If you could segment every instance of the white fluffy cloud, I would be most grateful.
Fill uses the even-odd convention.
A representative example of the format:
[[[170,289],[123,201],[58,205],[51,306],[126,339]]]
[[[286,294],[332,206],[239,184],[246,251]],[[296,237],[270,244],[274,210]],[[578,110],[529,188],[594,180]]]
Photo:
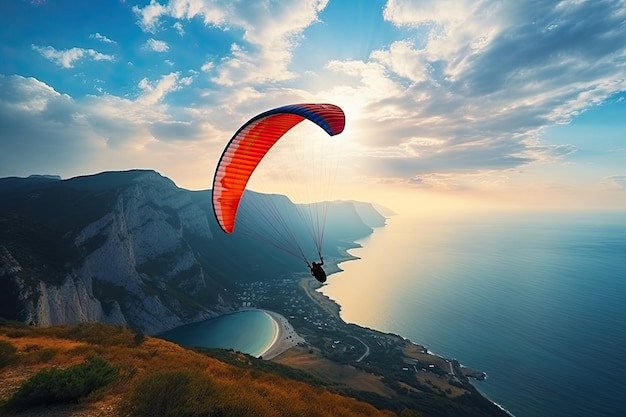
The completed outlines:
[[[292,60],[308,53],[298,49],[303,45],[319,47],[314,40],[327,0],[298,1],[152,0],[144,7],[134,6],[136,22],[146,33],[141,60],[153,60],[149,66],[133,65],[136,44],[115,46],[120,62],[129,62],[122,87],[116,91],[110,84],[102,86],[110,95],[71,99],[32,79],[10,79],[7,83],[19,86],[21,100],[4,100],[5,112],[31,124],[23,132],[60,132],[60,120],[75,131],[108,149],[148,149],[175,141],[188,145],[203,137],[220,143],[242,122],[262,109],[290,102],[323,100],[341,105],[347,113],[347,129],[342,135],[352,145],[350,162],[362,176],[382,181],[449,188],[504,181],[512,174],[565,160],[571,161],[584,152],[566,142],[544,142],[545,129],[565,123],[626,88],[626,45],[623,41],[623,23],[626,18],[626,0],[537,2],[486,0],[425,1],[389,0],[379,12],[379,25],[394,26],[394,38],[358,58],[341,59],[335,54],[296,64]],[[33,45],[33,50],[65,69],[77,66],[83,60],[111,60],[115,57],[89,49],[74,48],[65,50]],[[605,170],[596,180],[616,187],[623,179]],[[90,38],[109,44],[109,39],[96,31]],[[74,80],[86,81],[86,75],[76,71]],[[306,73],[292,73],[292,69],[306,66]],[[104,70],[97,78],[109,80],[107,74]],[[205,29],[207,44],[193,43],[203,39]],[[163,55],[145,53],[146,49]]]
[[[298,44],[298,38],[307,27],[317,20],[319,12],[325,8],[328,0],[292,0],[280,2],[252,2],[245,0],[228,1],[210,0],[171,0],[164,5],[152,0],[150,4],[142,8],[136,6],[132,8],[138,17],[138,24],[147,32],[157,32],[163,18],[186,19],[200,18],[208,26],[221,27],[225,29],[232,28],[243,31],[242,44],[233,44],[230,56],[222,60],[215,68],[216,74],[212,81],[227,86],[267,82],[272,82],[294,78],[295,74],[289,71],[288,67],[294,50]]]
[[[115,44],[118,43],[101,34],[97,32],[95,33],[90,35],[89,38],[91,39],[95,39],[105,43]]]
[[[36,45],[32,45],[33,50],[37,51],[45,58],[64,68],[72,68],[76,62],[82,59],[89,59],[97,61],[113,61],[114,57],[113,56],[101,53],[92,49],[87,49],[74,47],[74,48],[63,50],[58,50],[51,46],[42,47]]]
[[[618,91],[626,90],[625,68],[626,44],[622,41],[626,2],[618,0],[591,2],[570,1],[533,3],[533,8],[524,2],[502,2],[493,0],[424,2],[389,0],[384,10],[384,17],[413,36],[395,41],[387,48],[375,51],[363,62],[333,62],[328,68],[359,80],[351,94],[363,98],[361,128],[371,134],[362,138],[363,154],[372,173],[385,172],[389,176],[407,180],[432,173],[456,173],[514,169],[530,164],[553,161],[576,151],[571,145],[550,146],[541,144],[541,135],[545,128],[566,122]]]
[[[404,0],[389,0],[382,12],[386,21],[402,29],[407,36],[371,53],[367,60],[331,61],[325,67],[328,77],[341,76],[342,83],[317,92],[318,97],[328,97],[352,107],[350,128],[360,134],[354,160],[372,176],[383,175],[410,183],[427,177],[432,180],[418,182],[440,184],[456,175],[468,175],[476,180],[476,174],[520,169],[531,164],[552,162],[577,152],[573,145],[547,145],[540,141],[545,128],[568,121],[616,92],[626,89],[623,64],[626,52],[619,29],[626,15],[626,1],[606,0],[595,2],[564,1],[557,3],[500,2],[496,0],[419,2]],[[235,88],[243,94],[249,85],[253,90],[266,81],[279,82],[294,78],[288,67],[300,35],[317,19],[326,2],[297,2],[293,4],[247,3],[189,0],[172,0],[160,9],[154,1],[148,8],[136,11],[155,29],[163,18],[185,19],[202,18],[205,24],[225,29],[234,28],[244,31],[241,41],[231,45],[230,54],[222,60],[208,62],[202,67],[219,86]],[[237,101],[231,94],[229,102],[242,113],[249,100]],[[278,86],[271,93],[277,97],[281,90]]]
[[[169,93],[177,90],[181,88],[181,86],[186,86],[190,84],[192,79],[188,77],[180,79],[180,73],[170,73],[170,74],[163,76],[159,81],[152,83],[146,78],[144,78],[140,81],[138,86],[143,92],[138,99],[138,102],[145,104],[156,104],[162,101],[165,96]]]
[[[184,85],[188,85],[192,80],[174,73],[155,81],[144,79],[139,83],[143,93],[134,100],[110,95],[90,96],[76,100],[33,78],[0,75],[0,123],[3,127],[0,137],[0,176],[30,174],[22,171],[37,165],[39,172],[57,173],[65,176],[110,169],[125,169],[141,166],[151,167],[149,160],[162,159],[159,165],[164,167],[181,163],[178,158],[191,159],[201,151],[193,145],[211,138],[226,136],[223,132],[217,133],[213,127],[194,115],[190,110],[176,109],[162,103],[164,97]],[[176,141],[188,143],[186,147],[177,146],[178,152],[172,152],[171,148]],[[189,166],[195,166],[195,162],[189,162]]]
[[[157,40],[153,38],[149,38],[146,42],[144,46],[145,49],[150,50],[156,52],[167,52],[169,49],[167,42],[161,40]]]

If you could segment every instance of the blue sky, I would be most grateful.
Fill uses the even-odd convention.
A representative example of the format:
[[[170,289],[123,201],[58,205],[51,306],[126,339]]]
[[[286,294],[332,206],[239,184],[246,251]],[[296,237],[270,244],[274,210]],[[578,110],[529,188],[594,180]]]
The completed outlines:
[[[271,107],[300,102],[330,102],[343,107],[347,118],[340,190],[346,198],[366,199],[403,207],[495,205],[506,207],[626,208],[626,0],[503,1],[499,0],[349,0],[222,1],[200,0],[98,0],[81,2],[66,0],[8,0],[0,2],[0,177],[55,173],[65,178],[110,170],[144,168],[157,170],[185,189],[210,189],[212,173],[224,146],[239,126],[254,115]],[[257,171],[261,191],[281,190],[273,178]]]

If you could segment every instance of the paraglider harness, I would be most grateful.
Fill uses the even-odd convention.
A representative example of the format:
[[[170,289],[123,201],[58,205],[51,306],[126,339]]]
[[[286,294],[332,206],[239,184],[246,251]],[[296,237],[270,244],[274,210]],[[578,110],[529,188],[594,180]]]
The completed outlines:
[[[324,283],[326,281],[327,277],[322,265],[324,265],[323,257],[320,254],[320,263],[312,262],[312,264],[309,264],[307,260],[307,265],[311,271],[311,275],[316,278],[316,280],[320,282],[320,283]]]

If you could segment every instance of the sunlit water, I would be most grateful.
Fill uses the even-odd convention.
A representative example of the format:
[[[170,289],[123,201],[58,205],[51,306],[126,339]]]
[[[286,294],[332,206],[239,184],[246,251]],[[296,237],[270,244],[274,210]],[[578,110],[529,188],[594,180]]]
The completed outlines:
[[[345,321],[404,336],[442,356],[456,358],[463,364],[487,372],[488,380],[473,383],[486,396],[518,417],[626,417],[626,292],[626,215],[567,215],[550,216],[476,217],[453,221],[436,221],[424,218],[397,216],[361,242],[363,248],[350,251],[363,259],[340,264],[344,272],[332,275],[322,292],[341,304],[341,316]]]
[[[249,354],[253,356],[259,356],[270,347],[275,336],[276,328],[274,321],[268,314],[260,310],[246,310],[217,317],[213,319],[187,325],[170,330],[158,336],[187,347],[201,347],[231,349]]]

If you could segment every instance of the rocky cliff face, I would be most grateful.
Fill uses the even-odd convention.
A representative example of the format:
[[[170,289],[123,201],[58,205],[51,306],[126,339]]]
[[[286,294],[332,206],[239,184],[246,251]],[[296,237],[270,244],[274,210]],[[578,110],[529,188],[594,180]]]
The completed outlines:
[[[33,251],[26,249],[27,254],[21,253],[17,240],[6,236],[0,243],[1,280],[6,284],[11,279],[16,285],[13,295],[17,293],[21,306],[16,318],[43,325],[92,321],[101,321],[134,327],[146,333],[153,334],[191,321],[210,317],[231,306],[227,299],[224,288],[212,283],[185,237],[193,236],[201,240],[211,241],[212,235],[206,213],[193,203],[189,195],[155,172],[147,171],[129,174],[126,182],[118,185],[115,181],[107,182],[100,178],[83,177],[67,181],[45,182],[39,186],[64,193],[69,186],[79,198],[89,199],[95,194],[110,194],[109,204],[101,207],[94,221],[79,225],[63,222],[60,241],[48,244],[69,244],[77,249],[79,256],[72,262],[64,261],[60,272],[42,269],[38,264],[46,259],[33,258]],[[43,225],[49,224],[46,219],[66,216],[67,214],[44,212],[48,193],[35,189],[25,193],[15,211],[27,212],[31,220]],[[68,212],[74,210],[69,199],[60,209]],[[42,210],[32,208],[40,203]],[[46,238],[34,235],[33,239]],[[21,222],[17,216],[13,222]]]
[[[148,334],[153,334],[187,323],[211,317],[234,308],[233,283],[252,275],[246,265],[236,261],[236,253],[246,253],[246,247],[253,244],[241,239],[227,240],[218,228],[210,210],[210,193],[196,193],[178,188],[173,182],[153,171],[109,172],[62,181],[50,178],[0,179],[0,316],[42,325],[99,321],[131,327]],[[356,211],[344,209],[340,212],[350,212],[352,230],[343,229],[338,238],[367,233],[372,230],[357,218]],[[266,248],[248,250],[262,260],[252,262],[258,277],[259,262],[266,258],[275,260],[278,255],[269,256]]]

